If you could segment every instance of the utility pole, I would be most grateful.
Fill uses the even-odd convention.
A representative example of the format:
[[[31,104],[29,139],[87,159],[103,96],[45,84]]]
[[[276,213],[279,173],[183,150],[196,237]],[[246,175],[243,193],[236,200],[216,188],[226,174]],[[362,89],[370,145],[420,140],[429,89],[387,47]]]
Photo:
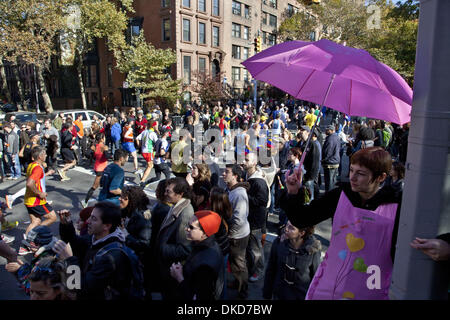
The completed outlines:
[[[390,288],[390,298],[402,300],[447,299],[449,278],[448,267],[445,263],[434,261],[420,251],[410,247],[410,243],[415,237],[426,238],[434,238],[440,234],[450,232],[450,204],[449,200],[450,180],[450,114],[448,100],[449,85],[448,76],[450,69],[450,43],[444,39],[450,39],[450,21],[447,16],[450,11],[450,0],[421,0],[414,86],[414,93],[408,147],[405,182],[392,280]]]

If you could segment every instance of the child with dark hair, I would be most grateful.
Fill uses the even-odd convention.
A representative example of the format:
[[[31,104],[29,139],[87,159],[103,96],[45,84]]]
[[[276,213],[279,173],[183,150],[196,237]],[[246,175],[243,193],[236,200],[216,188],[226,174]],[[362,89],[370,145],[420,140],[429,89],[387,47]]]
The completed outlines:
[[[75,300],[77,296],[66,287],[67,277],[65,265],[61,262],[59,262],[54,258],[49,257],[43,259],[32,269],[29,277],[30,287],[30,296],[31,300]]]
[[[264,280],[263,295],[264,299],[289,300],[304,300],[311,281],[320,263],[321,243],[314,236],[314,227],[297,228],[288,221],[284,230],[284,234],[273,242]]]
[[[396,161],[393,164],[385,183],[385,186],[390,186],[397,192],[402,192],[403,190],[404,185],[405,169],[404,165],[400,162]]]

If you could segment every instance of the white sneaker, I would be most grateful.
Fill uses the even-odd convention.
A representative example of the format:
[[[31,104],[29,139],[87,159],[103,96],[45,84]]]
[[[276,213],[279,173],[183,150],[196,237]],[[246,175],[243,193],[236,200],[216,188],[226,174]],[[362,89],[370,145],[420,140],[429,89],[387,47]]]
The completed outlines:
[[[85,208],[89,205],[88,204],[85,200],[81,200],[83,201],[80,201],[82,207]]]
[[[16,239],[15,238],[14,236],[9,236],[5,234],[1,234],[1,239],[7,244],[11,243],[12,242]]]

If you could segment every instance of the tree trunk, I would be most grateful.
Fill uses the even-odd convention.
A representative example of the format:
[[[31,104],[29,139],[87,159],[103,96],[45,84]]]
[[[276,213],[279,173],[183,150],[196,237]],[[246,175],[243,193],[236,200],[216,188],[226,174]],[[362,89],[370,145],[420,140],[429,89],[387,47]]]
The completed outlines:
[[[77,67],[78,83],[79,81],[80,92],[82,103],[82,105],[83,109],[87,109],[87,104],[86,100],[84,83],[83,78],[83,73],[82,75],[83,69],[83,62],[81,57],[79,56],[77,60],[78,60]]]
[[[45,110],[47,114],[53,112],[53,109],[51,100],[48,93],[41,68],[36,66],[36,71],[38,79],[39,86],[42,97],[43,97]]]
[[[1,92],[5,95],[7,102],[12,102],[11,95],[11,94],[7,85],[6,73],[5,70],[3,62],[3,58],[4,57],[0,56],[0,69],[1,87],[0,92]]]
[[[19,96],[20,101],[21,102],[17,103],[18,110],[24,110],[25,104],[25,98],[24,96],[22,83],[20,78],[19,75],[18,69],[19,67],[20,66],[16,65],[11,69],[13,70],[17,88]]]

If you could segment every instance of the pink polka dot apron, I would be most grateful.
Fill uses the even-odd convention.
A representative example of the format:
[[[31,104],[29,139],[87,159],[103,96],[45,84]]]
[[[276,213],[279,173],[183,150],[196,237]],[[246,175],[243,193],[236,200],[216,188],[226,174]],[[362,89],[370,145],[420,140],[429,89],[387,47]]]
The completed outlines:
[[[391,244],[396,212],[398,204],[387,204],[381,205],[374,211],[354,207],[343,191],[340,196],[337,208],[333,219],[332,234],[329,247],[321,264],[316,272],[306,296],[306,300],[335,300],[344,299],[367,300],[377,300],[388,299],[388,294],[393,266],[390,254]]]

